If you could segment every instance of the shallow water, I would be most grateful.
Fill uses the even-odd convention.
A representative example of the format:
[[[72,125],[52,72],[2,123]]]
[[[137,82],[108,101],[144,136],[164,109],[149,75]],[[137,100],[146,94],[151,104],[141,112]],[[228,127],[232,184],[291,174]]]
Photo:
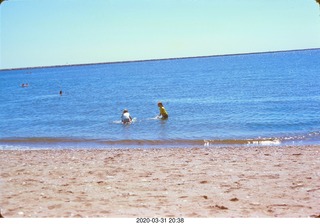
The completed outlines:
[[[0,118],[0,147],[7,148],[14,146],[37,146],[64,147],[69,146],[82,147],[161,146],[176,145],[181,146],[235,144],[320,144],[320,72],[320,65],[318,61],[320,57],[320,50],[307,50],[286,52],[196,58],[173,60],[166,60],[124,63],[14,70],[0,70],[0,89],[1,93]],[[120,121],[121,112],[126,107],[136,121],[130,125],[122,125]],[[169,114],[169,120],[155,119],[159,112],[157,101],[162,101]],[[29,83],[28,87],[21,88],[21,83]],[[62,89],[63,95],[58,94]]]

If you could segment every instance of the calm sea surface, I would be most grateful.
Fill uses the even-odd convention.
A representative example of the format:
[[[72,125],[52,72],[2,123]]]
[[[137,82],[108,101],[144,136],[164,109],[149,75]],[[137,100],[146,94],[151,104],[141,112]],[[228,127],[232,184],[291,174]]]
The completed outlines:
[[[0,149],[37,147],[70,148],[81,148],[92,147],[96,148],[189,146],[212,146],[224,144],[272,144],[320,144],[320,50],[299,51],[198,58],[107,64],[0,71]],[[122,125],[119,119],[124,107],[128,109],[135,121],[130,125]],[[154,119],[159,112],[157,101],[162,101],[169,114],[169,120]],[[29,83],[28,87],[21,87],[21,83]],[[59,90],[63,90],[63,96],[59,95]]]

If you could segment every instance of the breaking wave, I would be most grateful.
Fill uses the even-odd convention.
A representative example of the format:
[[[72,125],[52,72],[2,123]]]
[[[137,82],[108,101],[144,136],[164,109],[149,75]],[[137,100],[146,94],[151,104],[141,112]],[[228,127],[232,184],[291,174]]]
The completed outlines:
[[[55,148],[73,146],[71,147],[92,148],[106,148],[141,147],[196,147],[232,146],[236,145],[241,146],[268,146],[292,144],[297,144],[306,145],[320,142],[320,131],[297,136],[288,136],[277,138],[267,138],[245,139],[168,139],[160,140],[138,139],[114,140],[96,139],[74,138],[63,138],[59,137],[55,138],[47,137],[37,137],[15,138],[4,138],[0,139],[0,146],[10,145],[23,146],[29,146],[42,147],[47,146]]]

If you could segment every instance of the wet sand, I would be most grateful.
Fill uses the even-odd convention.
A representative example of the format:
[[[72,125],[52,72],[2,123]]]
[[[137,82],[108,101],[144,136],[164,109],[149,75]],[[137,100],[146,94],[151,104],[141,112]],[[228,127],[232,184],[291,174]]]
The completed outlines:
[[[274,146],[270,147],[234,147],[154,149],[59,150],[0,151],[0,204],[1,212],[4,217],[126,217],[132,218],[143,217],[201,217],[205,218],[224,217],[320,217],[320,146]]]

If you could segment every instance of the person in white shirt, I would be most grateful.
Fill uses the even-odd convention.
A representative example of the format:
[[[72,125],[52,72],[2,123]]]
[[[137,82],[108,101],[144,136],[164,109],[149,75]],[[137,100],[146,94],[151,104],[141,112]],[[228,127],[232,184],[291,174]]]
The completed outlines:
[[[122,114],[121,119],[123,124],[127,124],[132,122],[132,118],[129,113],[127,109],[124,109]]]

